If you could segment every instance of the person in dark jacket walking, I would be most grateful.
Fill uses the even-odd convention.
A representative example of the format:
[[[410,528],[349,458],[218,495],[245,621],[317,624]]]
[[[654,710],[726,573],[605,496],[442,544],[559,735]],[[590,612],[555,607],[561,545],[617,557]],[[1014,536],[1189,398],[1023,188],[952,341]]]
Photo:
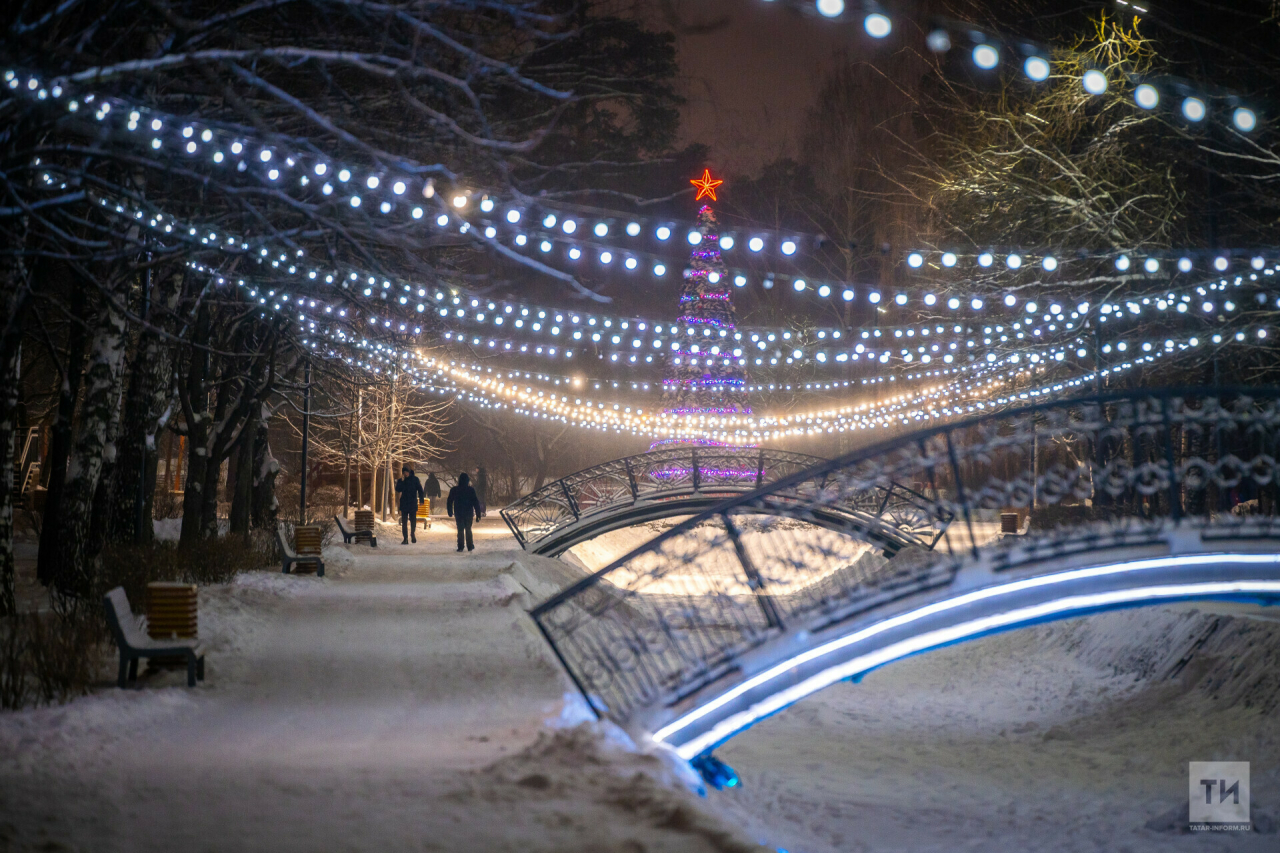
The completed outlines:
[[[442,491],[440,483],[434,472],[430,472],[425,485],[425,493],[427,498],[432,499],[438,498],[442,496]]]
[[[416,529],[417,511],[421,500],[425,497],[421,483],[415,475],[412,469],[407,465],[402,468],[402,478],[396,481],[395,490],[398,495],[399,506],[401,517],[403,544],[409,544],[410,540],[416,543]]]
[[[462,552],[465,546],[467,551],[474,551],[474,545],[472,531],[472,523],[481,516],[479,499],[475,490],[470,484],[470,476],[464,472],[458,476],[458,484],[450,489],[447,499],[446,508],[448,515],[455,518],[457,529],[457,551]]]

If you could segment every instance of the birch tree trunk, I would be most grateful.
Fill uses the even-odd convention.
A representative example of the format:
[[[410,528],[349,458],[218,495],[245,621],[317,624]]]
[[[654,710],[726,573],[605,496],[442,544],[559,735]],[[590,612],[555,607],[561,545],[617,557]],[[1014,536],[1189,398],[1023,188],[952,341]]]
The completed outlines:
[[[278,523],[278,503],[275,493],[275,481],[281,466],[271,453],[268,430],[267,407],[265,403],[259,406],[255,420],[247,429],[252,429],[255,435],[254,446],[252,517],[254,527],[274,531]]]
[[[0,416],[0,452],[4,453],[3,466],[0,470],[0,553],[0,617],[16,614],[15,581],[15,564],[13,546],[14,439],[17,431],[18,393],[21,358],[20,336],[14,335],[18,343],[11,346],[7,336],[0,348]]]
[[[119,401],[119,391],[125,339],[125,318],[108,304],[94,334],[85,376],[85,390],[78,433],[66,476],[63,505],[56,537],[57,564],[54,583],[62,593],[81,599],[92,594],[97,560],[89,552],[93,503],[104,464],[114,463],[116,451],[110,435],[110,425]]]

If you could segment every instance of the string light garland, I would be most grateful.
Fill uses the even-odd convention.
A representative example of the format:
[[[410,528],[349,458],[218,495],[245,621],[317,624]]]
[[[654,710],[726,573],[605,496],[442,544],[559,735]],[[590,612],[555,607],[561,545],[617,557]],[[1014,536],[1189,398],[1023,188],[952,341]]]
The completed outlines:
[[[1086,93],[1097,98],[1111,90],[1113,85],[1128,84],[1134,105],[1144,111],[1155,110],[1163,104],[1176,108],[1178,115],[1189,124],[1197,125],[1212,115],[1220,117],[1224,126],[1241,135],[1253,134],[1260,125],[1259,113],[1238,94],[1226,92],[1210,94],[1209,90],[1190,81],[1163,75],[1146,78],[1129,72],[1119,80],[1111,80],[1102,69],[1088,68],[1079,78],[1079,84]],[[926,45],[935,53],[946,54],[959,43],[968,43],[972,63],[982,71],[992,71],[1005,62],[1021,64],[1019,70],[1031,82],[1041,84],[1048,80],[1052,73],[1051,48],[1022,38],[999,35],[974,24],[958,21],[939,21],[927,36]],[[1119,5],[1140,16],[1150,11],[1143,5],[1116,0]]]

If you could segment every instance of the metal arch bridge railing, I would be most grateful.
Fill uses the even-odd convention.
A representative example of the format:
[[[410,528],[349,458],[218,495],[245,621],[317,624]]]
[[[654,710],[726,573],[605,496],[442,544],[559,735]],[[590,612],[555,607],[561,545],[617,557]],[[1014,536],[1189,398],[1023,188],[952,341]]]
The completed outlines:
[[[700,513],[534,608],[530,613],[594,711],[635,731],[668,737],[672,727],[708,713],[712,732],[683,742],[696,755],[750,722],[725,704],[753,684],[764,666],[784,671],[780,684],[803,670],[795,656],[850,631],[864,631],[922,603],[946,608],[975,588],[994,589],[1014,579],[1046,590],[1063,570],[1106,563],[1132,580],[1131,561],[1180,553],[1209,554],[1233,541],[1272,554],[1265,557],[1194,564],[1198,580],[1243,565],[1280,590],[1280,389],[1172,389],[1094,396],[996,413],[896,438],[776,480]],[[831,523],[831,508],[871,503],[898,482],[923,482],[919,519],[932,519],[938,547],[881,551],[854,519],[843,528]],[[1023,535],[1002,536],[997,513],[1033,508],[1035,524]],[[804,693],[793,684],[752,707],[778,709]],[[1103,581],[1086,572],[1081,581],[1087,591]],[[1161,570],[1179,570],[1174,559]]]
[[[576,544],[611,530],[648,521],[697,513],[730,497],[768,489],[768,496],[758,508],[764,514],[787,515],[794,505],[812,504],[808,481],[799,481],[800,489],[770,488],[826,461],[818,457],[780,450],[686,445],[665,448],[584,469],[534,491],[501,511],[501,515],[523,550],[554,557]],[[913,489],[890,481],[874,492],[858,495],[856,500],[830,503],[815,515],[815,524],[843,529],[851,525],[861,526],[889,554],[911,545],[932,548],[945,526],[928,514],[932,501]]]

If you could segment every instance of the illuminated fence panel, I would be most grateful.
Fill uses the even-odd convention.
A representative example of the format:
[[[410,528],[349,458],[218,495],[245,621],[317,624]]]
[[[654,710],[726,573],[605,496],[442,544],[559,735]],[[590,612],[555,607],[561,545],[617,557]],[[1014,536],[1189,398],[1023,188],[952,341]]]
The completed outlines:
[[[625,724],[640,709],[671,708],[734,677],[743,655],[787,633],[819,631],[903,599],[949,586],[965,565],[1034,572],[1071,556],[1110,548],[1167,543],[1170,530],[1182,527],[1219,539],[1273,536],[1280,498],[1280,393],[1266,389],[1145,391],[1046,404],[919,432],[764,482],[756,491],[729,497],[550,599],[531,613],[597,711]],[[736,478],[745,456],[716,449],[706,456],[710,488],[721,489]],[[1029,512],[1035,522],[1023,536],[1001,533],[1000,512]],[[650,460],[648,470],[689,461],[689,484],[703,472],[688,456]]]

